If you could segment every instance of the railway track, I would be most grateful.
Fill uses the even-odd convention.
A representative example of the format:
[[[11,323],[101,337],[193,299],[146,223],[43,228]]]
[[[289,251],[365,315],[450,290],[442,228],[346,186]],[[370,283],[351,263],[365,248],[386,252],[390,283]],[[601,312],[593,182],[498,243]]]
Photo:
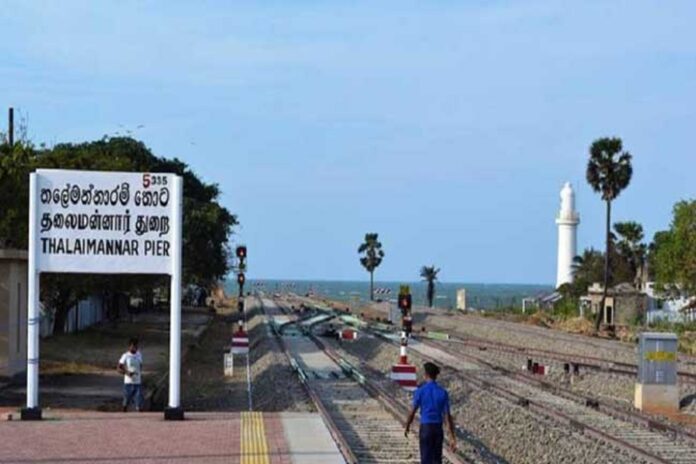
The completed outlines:
[[[494,351],[512,356],[540,358],[546,360],[552,360],[561,364],[576,364],[582,368],[636,378],[638,365],[599,357],[575,354],[560,353],[556,351],[534,348],[530,348],[499,342],[494,342],[477,337],[471,336],[464,338],[458,336],[452,337],[450,334],[450,343],[457,344]],[[696,384],[696,373],[682,371],[678,372],[679,380],[685,383]]]
[[[404,438],[402,421],[405,415],[404,405],[390,397],[375,383],[358,372],[336,353],[311,334],[307,337],[316,345],[317,349],[330,358],[337,365],[335,370],[328,377],[301,366],[301,361],[293,356],[282,336],[276,331],[277,339],[290,362],[296,370],[316,408],[320,413],[347,462],[372,464],[419,463],[420,459],[416,438],[408,439]],[[500,462],[478,459],[474,456],[467,458],[460,454],[447,451],[445,454],[446,462],[454,464],[469,462]],[[266,316],[282,315],[281,307],[268,305],[261,299],[260,303]]]
[[[456,315],[455,317],[462,325],[471,324],[472,318],[475,318],[475,323],[492,329],[503,330],[509,330],[514,333],[523,333],[537,339],[550,340],[565,344],[581,344],[588,347],[597,352],[609,352],[611,357],[599,357],[540,349],[536,351],[553,353],[568,357],[573,357],[582,362],[608,362],[623,367],[632,366],[635,370],[635,364],[627,361],[617,361],[617,358],[633,357],[635,360],[635,345],[630,343],[611,340],[594,339],[583,335],[565,333],[554,330],[527,326],[525,324],[473,316]],[[686,368],[696,369],[696,356],[680,353],[679,358]],[[441,325],[437,325],[438,328],[453,335],[457,338],[490,341],[464,333],[453,333],[451,329]],[[690,378],[696,379],[696,373],[690,372],[684,373],[691,374]],[[500,342],[500,344],[519,348],[519,345],[512,345]]]
[[[575,364],[584,369],[598,371],[636,378],[638,369],[637,364],[617,360],[616,358],[606,358],[575,353],[560,352],[556,350],[528,347],[502,342],[493,341],[473,335],[459,333],[443,327],[435,325],[438,329],[449,336],[452,343],[456,343],[516,356],[537,358],[554,361],[561,364]],[[550,339],[567,343],[577,343],[581,342],[598,350],[608,350],[609,348],[591,340],[579,340],[571,334],[553,333],[542,333],[537,329],[526,327],[522,324],[511,323],[506,321],[498,321],[494,322],[479,318],[486,326],[500,328],[495,326],[498,322],[508,325],[515,325],[510,330],[527,333],[538,338],[543,335],[544,339]],[[682,370],[677,371],[681,382],[696,385],[696,373]],[[688,366],[696,366],[696,358],[680,353],[679,358]],[[624,346],[611,348],[612,350],[622,352],[625,356],[625,348],[636,349],[631,345],[623,343]],[[303,302],[309,306],[313,306],[310,299],[305,298]],[[324,312],[328,310],[314,305],[315,309]]]
[[[696,437],[692,432],[653,419],[645,415],[623,410],[595,401],[524,374],[510,371],[493,366],[482,359],[457,350],[453,346],[439,342],[426,342],[432,350],[418,350],[419,354],[436,362],[443,363],[461,374],[459,379],[476,387],[488,390],[511,401],[528,408],[535,413],[558,421],[575,430],[603,442],[609,443],[618,450],[629,453],[645,462],[656,463],[696,463]],[[478,364],[482,368],[478,373],[469,366],[456,365],[452,358]]]
[[[417,350],[420,356],[451,368],[457,372],[457,379],[475,388],[488,390],[495,395],[527,408],[541,420],[560,423],[572,430],[583,434],[611,447],[616,452],[635,458],[638,462],[659,463],[696,463],[696,436],[694,432],[641,413],[626,410],[583,396],[527,374],[498,367],[482,359],[461,351],[466,344],[427,340],[426,345],[435,350]],[[508,344],[499,344],[510,353],[525,355],[533,354],[547,356],[557,360],[568,361],[566,355],[553,352],[549,350],[533,349],[529,350]],[[593,365],[605,370],[613,367],[605,365],[614,362],[599,358],[579,356],[575,360],[580,363]],[[635,366],[626,363],[614,364],[614,368],[628,370]],[[478,344],[481,348],[489,349],[491,342]],[[387,337],[390,342],[398,344],[395,339]],[[474,364],[479,366],[472,370]]]

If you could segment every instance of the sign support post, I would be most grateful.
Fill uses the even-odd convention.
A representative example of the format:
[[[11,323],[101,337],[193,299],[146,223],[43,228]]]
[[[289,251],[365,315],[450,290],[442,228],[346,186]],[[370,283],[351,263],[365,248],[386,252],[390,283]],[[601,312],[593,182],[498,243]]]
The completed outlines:
[[[170,350],[169,397],[168,406],[165,410],[165,420],[184,420],[184,412],[181,406],[180,385],[181,357],[181,284],[182,262],[182,221],[183,197],[182,178],[176,176],[173,180],[173,193],[172,248],[170,291]]]
[[[36,174],[31,172],[29,183],[29,212],[31,216],[29,220],[28,255],[28,280],[27,351],[27,388],[26,407],[21,410],[21,420],[41,420],[42,414],[39,404],[39,346],[40,314],[39,310],[40,276],[37,266],[37,256],[36,252],[37,246],[37,195]]]

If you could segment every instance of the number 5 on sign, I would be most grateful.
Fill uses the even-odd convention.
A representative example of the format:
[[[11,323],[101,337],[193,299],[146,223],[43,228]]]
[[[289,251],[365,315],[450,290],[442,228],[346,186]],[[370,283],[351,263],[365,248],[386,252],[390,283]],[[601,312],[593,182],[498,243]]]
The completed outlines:
[[[164,186],[168,185],[168,175],[159,175],[155,174],[145,173],[142,178],[143,182],[143,189],[147,189],[151,186]]]

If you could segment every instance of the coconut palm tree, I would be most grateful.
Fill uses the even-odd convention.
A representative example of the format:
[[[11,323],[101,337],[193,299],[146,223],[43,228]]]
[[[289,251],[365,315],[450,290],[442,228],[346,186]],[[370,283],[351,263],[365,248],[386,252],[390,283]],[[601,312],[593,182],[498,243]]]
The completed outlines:
[[[422,266],[420,271],[420,275],[423,280],[427,282],[427,298],[429,307],[433,307],[433,302],[435,295],[435,282],[437,279],[437,275],[440,271],[440,268],[436,269],[434,265],[432,266]]]
[[[627,263],[633,275],[633,284],[635,289],[639,290],[645,277],[645,270],[648,247],[643,241],[644,235],[642,224],[632,221],[618,222],[613,225],[614,230],[618,236],[617,249],[620,254]]]
[[[361,264],[370,274],[370,299],[374,301],[374,271],[381,263],[385,255],[383,250],[381,242],[379,242],[377,233],[366,233],[365,235],[364,242],[359,246],[358,253],[362,255],[360,259]]]
[[[587,181],[594,191],[601,194],[601,198],[606,204],[606,214],[605,235],[606,245],[604,267],[603,295],[595,323],[595,330],[599,329],[604,309],[609,284],[610,266],[610,248],[612,240],[610,227],[611,221],[611,204],[629,184],[632,176],[631,154],[623,150],[621,138],[601,138],[594,141],[589,150],[590,155],[586,172]]]

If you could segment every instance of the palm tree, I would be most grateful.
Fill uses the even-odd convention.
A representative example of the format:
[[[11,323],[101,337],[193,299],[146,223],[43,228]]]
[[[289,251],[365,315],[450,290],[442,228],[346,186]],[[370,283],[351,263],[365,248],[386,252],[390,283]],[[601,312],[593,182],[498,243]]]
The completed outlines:
[[[358,253],[362,255],[360,259],[361,264],[370,274],[370,299],[374,301],[374,270],[381,264],[382,260],[385,255],[383,251],[381,242],[379,242],[377,233],[366,233],[365,235],[364,242],[359,246]]]
[[[582,283],[583,286],[594,283],[601,278],[601,269],[604,258],[602,253],[592,248],[583,250],[583,254],[573,257],[572,269],[574,280]],[[587,290],[585,287],[583,291]]]
[[[435,282],[437,279],[437,275],[440,271],[440,268],[436,269],[434,265],[429,267],[427,266],[422,266],[420,271],[420,275],[423,279],[428,284],[427,289],[427,298],[429,307],[433,308],[433,302],[435,295]]]
[[[633,275],[633,286],[638,290],[640,289],[642,282],[645,277],[645,269],[647,253],[648,249],[646,244],[643,243],[644,235],[642,224],[632,221],[618,222],[613,225],[614,230],[619,237],[617,248],[621,256],[627,261]]]
[[[592,143],[589,151],[590,155],[587,167],[586,176],[587,181],[594,191],[601,194],[601,198],[606,202],[606,221],[605,228],[606,248],[605,252],[603,292],[600,309],[597,313],[595,324],[595,330],[597,331],[601,322],[608,290],[610,269],[611,221],[611,204],[629,184],[632,176],[631,155],[622,149],[622,142],[620,138],[600,138]]]

